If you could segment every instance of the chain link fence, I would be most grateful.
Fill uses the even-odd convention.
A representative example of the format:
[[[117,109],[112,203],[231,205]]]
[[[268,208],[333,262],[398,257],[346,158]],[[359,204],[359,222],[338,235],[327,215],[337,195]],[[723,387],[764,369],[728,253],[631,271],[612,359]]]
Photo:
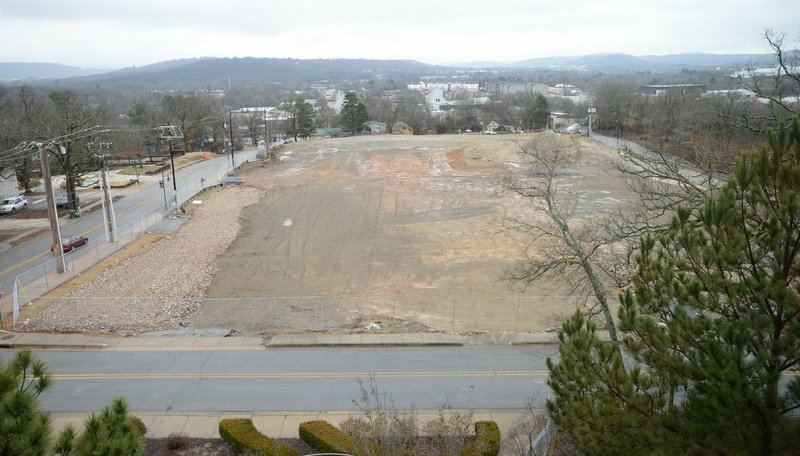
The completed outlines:
[[[204,299],[197,316],[192,319],[197,327],[227,327],[250,331],[278,332],[296,330],[306,330],[317,331],[361,328],[375,320],[385,329],[404,329],[408,332],[434,330],[461,333],[493,331],[524,331],[558,321],[578,307],[585,304],[586,298],[582,296],[541,296],[460,298],[369,297],[345,297],[310,296],[306,297],[280,297]],[[564,316],[545,315],[537,309],[546,306],[551,307],[555,302],[564,312]]]
[[[29,283],[20,294],[20,307],[37,300],[43,302],[59,316],[59,322],[39,321],[51,329],[70,331],[92,330],[103,332],[111,329],[135,332],[191,326],[195,328],[226,328],[249,332],[277,334],[298,331],[343,331],[367,328],[371,324],[378,325],[382,331],[404,333],[440,331],[464,334],[476,332],[513,332],[540,329],[562,319],[585,301],[585,297],[567,296],[549,296],[466,298],[402,298],[326,297],[322,296],[207,299],[199,297],[82,297],[78,296],[50,297],[30,293],[28,289],[33,283],[38,291],[47,292],[47,278],[56,275],[53,269],[47,274],[39,274],[37,281]],[[564,310],[561,316],[544,315],[537,308],[556,303]],[[94,261],[96,253],[87,250],[85,261]],[[69,278],[78,267],[70,263]]]
[[[46,295],[53,289],[123,248],[151,227],[163,221],[170,212],[165,208],[151,211],[139,217],[132,223],[117,227],[117,242],[108,242],[103,238],[92,240],[85,245],[64,255],[65,272],[58,273],[58,259],[54,258],[17,275],[13,283],[12,310],[12,326],[16,325],[21,308]],[[166,190],[170,185],[164,181],[165,197],[177,200],[178,204],[189,200],[206,188],[221,184],[232,171],[230,162],[184,182],[178,187],[177,194],[170,189]],[[257,151],[253,150],[236,153],[236,169],[243,164],[254,159]],[[171,206],[168,200],[166,205]]]
[[[83,246],[63,254],[65,269],[63,273],[58,272],[59,260],[55,257],[37,266],[19,274],[14,281],[12,304],[12,325],[16,325],[20,309],[36,299],[43,297],[55,288],[125,247],[150,227],[163,221],[166,215],[164,211],[160,209],[141,216],[131,223],[117,228],[117,242],[107,242],[103,237],[90,241]]]

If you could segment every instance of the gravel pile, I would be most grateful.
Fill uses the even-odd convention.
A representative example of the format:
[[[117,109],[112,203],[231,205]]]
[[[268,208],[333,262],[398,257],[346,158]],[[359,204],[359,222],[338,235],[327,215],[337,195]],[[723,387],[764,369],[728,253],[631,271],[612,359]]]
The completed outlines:
[[[252,188],[229,187],[205,201],[195,212],[193,218],[185,223],[173,234],[146,247],[109,267],[97,278],[81,286],[65,298],[60,298],[23,324],[26,328],[40,331],[136,333],[148,331],[191,327],[191,314],[198,308],[217,269],[216,256],[226,250],[237,237],[241,209],[258,201],[263,192]]]

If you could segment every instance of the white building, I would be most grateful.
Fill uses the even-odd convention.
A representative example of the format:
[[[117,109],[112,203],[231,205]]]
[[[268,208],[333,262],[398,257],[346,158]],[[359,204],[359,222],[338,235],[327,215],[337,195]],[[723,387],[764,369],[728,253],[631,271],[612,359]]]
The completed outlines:
[[[426,105],[429,112],[434,115],[441,115],[443,112],[441,108],[443,104],[444,105],[448,103],[444,96],[442,88],[435,88],[430,93],[425,96]]]
[[[464,92],[471,93],[479,91],[479,83],[455,82],[428,82],[422,81],[417,84],[408,84],[407,87],[410,90],[421,91],[425,91],[439,89],[446,92]]]

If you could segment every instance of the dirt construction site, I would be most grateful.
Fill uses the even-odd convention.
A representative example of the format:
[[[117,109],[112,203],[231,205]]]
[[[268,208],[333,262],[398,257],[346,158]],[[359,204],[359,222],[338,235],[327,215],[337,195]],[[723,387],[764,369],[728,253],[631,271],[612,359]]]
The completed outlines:
[[[552,330],[581,301],[560,287],[559,278],[536,282],[523,291],[503,278],[505,270],[521,261],[530,240],[525,234],[502,229],[509,218],[543,220],[530,201],[503,192],[502,179],[511,171],[523,173],[527,166],[518,153],[519,145],[531,139],[531,135],[484,135],[408,136],[382,135],[310,140],[284,145],[277,152],[277,161],[249,164],[238,171],[244,185],[226,188],[202,199],[192,217],[173,234],[146,244],[105,266],[96,276],[61,296],[26,312],[24,326],[36,330],[134,333],[177,328],[228,328],[252,334],[273,334],[296,331],[363,331],[367,327],[395,332],[446,331],[459,332],[538,331]],[[590,218],[599,211],[614,208],[631,198],[614,165],[617,151],[584,138],[573,137],[581,151],[579,160],[559,174],[559,181],[578,196],[577,220]]]

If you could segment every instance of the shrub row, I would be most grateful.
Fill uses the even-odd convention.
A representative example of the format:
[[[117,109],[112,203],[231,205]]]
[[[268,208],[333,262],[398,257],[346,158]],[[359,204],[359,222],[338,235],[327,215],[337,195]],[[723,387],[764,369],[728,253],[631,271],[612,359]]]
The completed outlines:
[[[299,427],[299,435],[302,440],[319,452],[358,454],[357,445],[350,437],[337,428],[326,421],[318,420],[301,423]],[[495,421],[480,421],[475,423],[476,438],[468,445],[461,450],[460,456],[495,456],[499,454],[501,437],[499,427]]]
[[[320,420],[304,422],[299,425],[299,437],[310,446],[316,450],[321,452],[332,453],[341,453],[356,454],[356,445],[350,437],[337,428],[326,421]]]
[[[460,456],[497,456],[499,453],[501,436],[499,428],[496,422],[492,421],[479,421],[474,424],[476,436],[475,440],[460,451]]]
[[[221,438],[238,454],[248,451],[261,456],[299,456],[299,452],[293,448],[285,445],[282,445],[260,433],[254,426],[251,419],[222,419],[219,424],[219,433]]]

